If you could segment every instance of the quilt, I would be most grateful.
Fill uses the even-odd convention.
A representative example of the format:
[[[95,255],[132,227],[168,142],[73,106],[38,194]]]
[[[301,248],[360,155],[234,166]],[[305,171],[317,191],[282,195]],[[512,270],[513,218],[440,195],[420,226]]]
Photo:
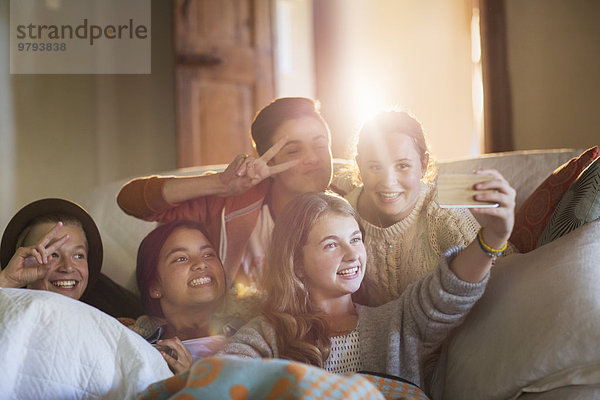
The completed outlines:
[[[10,399],[132,399],[151,383],[173,376],[159,352],[138,335],[110,316],[90,306],[62,295],[40,290],[14,289],[0,289],[0,397]]]

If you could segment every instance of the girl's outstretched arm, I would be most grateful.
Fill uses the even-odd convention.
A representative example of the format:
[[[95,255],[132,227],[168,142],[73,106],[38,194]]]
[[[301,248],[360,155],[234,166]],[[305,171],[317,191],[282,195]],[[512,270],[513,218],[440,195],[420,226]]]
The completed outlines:
[[[484,174],[493,175],[495,179],[476,184],[474,189],[490,191],[474,195],[476,200],[481,201],[499,203],[497,208],[475,208],[471,211],[477,215],[482,227],[478,235],[451,263],[450,268],[458,278],[467,282],[480,282],[488,273],[496,257],[501,254],[513,229],[516,192],[499,172],[495,170],[477,170],[475,174]]]

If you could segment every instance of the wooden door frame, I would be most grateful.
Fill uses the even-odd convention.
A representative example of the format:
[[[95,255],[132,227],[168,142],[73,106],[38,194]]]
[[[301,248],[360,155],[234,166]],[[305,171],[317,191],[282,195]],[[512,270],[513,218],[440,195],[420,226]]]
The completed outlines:
[[[253,108],[252,117],[263,107],[273,100],[275,94],[272,35],[272,0],[250,0],[251,8],[252,40],[251,45],[254,52],[254,63],[248,66],[254,75],[253,94]],[[176,53],[175,76],[176,98],[175,102],[177,120],[176,124],[177,134],[177,168],[189,167],[206,164],[199,152],[199,138],[195,137],[190,118],[192,111],[189,104],[182,104],[181,99],[187,97],[179,95],[188,89],[179,72],[183,68],[189,68],[200,62],[197,66],[203,65],[202,68],[211,68],[210,64],[211,60],[199,60],[193,57],[189,58],[182,57]],[[173,0],[174,14],[174,30],[176,28],[178,1],[183,9],[190,0]],[[251,144],[247,150],[248,154],[253,151]],[[213,67],[218,67],[218,59]],[[244,132],[249,136],[250,132]]]

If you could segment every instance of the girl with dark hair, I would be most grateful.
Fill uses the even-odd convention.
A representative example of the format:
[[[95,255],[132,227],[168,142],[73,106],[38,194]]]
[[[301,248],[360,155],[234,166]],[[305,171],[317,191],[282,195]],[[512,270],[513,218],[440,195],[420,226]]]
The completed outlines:
[[[189,368],[193,362],[200,358],[212,355],[222,348],[226,335],[220,322],[213,317],[221,310],[225,296],[226,282],[224,271],[215,249],[201,225],[192,221],[175,221],[158,227],[148,234],[141,243],[138,250],[136,276],[143,307],[147,315],[139,317],[136,321],[121,319],[126,325],[146,338],[150,342],[159,346],[166,361],[174,372],[180,372]]]
[[[465,248],[455,247],[446,252],[433,272],[407,288],[400,298],[377,308],[356,305],[351,297],[359,289],[367,268],[367,256],[363,240],[363,231],[354,210],[343,198],[323,193],[306,193],[292,200],[276,223],[266,265],[265,286],[268,294],[263,314],[242,327],[228,342],[222,353],[244,357],[281,358],[305,362],[339,374],[363,371],[398,376],[426,389],[432,373],[431,359],[452,328],[459,324],[484,291],[492,261],[508,239],[513,226],[515,192],[497,171],[488,170],[495,178],[484,185],[493,192],[482,195],[482,200],[499,202],[499,207],[482,210],[486,217],[483,235]]]
[[[207,227],[208,236],[218,249],[230,284],[241,283],[248,285],[256,284],[261,274],[264,255],[270,241],[273,224],[286,204],[297,195],[306,192],[324,192],[329,185],[332,175],[332,164],[329,128],[321,116],[315,101],[305,98],[278,98],[265,107],[256,115],[251,128],[251,134],[259,157],[239,154],[223,172],[199,176],[179,177],[160,177],[156,176],[135,179],[126,184],[120,191],[117,198],[118,205],[128,214],[144,220],[166,222],[181,219],[198,221]]]

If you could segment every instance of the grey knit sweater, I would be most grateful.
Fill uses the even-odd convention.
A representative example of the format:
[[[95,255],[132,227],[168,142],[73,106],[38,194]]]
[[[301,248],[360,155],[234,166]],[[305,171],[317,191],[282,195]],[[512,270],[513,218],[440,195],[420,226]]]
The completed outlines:
[[[427,364],[452,329],[459,324],[484,291],[489,275],[482,281],[474,284],[462,281],[449,269],[449,263],[463,247],[454,247],[444,254],[437,267],[431,274],[409,286],[400,298],[379,307],[356,306],[359,318],[360,357],[363,370],[372,372],[385,373],[401,377],[420,386],[426,390],[425,384],[430,378],[431,366]],[[279,358],[279,352],[277,347],[275,330],[265,317],[259,315],[244,326],[231,338],[221,353],[252,358]]]

